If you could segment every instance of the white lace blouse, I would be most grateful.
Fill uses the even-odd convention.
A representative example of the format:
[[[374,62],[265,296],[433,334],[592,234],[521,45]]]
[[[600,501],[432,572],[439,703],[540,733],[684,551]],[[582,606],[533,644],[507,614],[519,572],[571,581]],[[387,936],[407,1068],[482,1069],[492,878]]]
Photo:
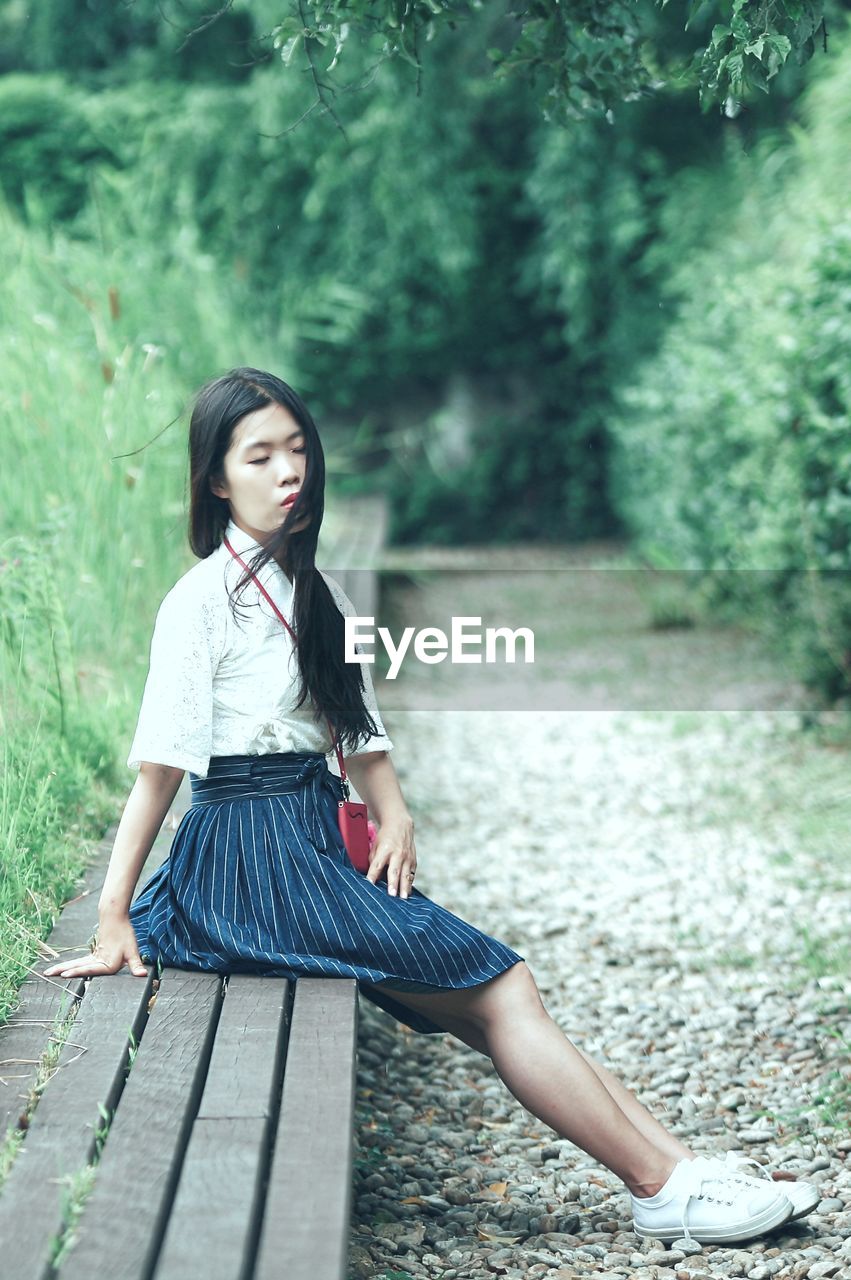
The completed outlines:
[[[149,670],[127,766],[136,769],[144,761],[178,767],[206,778],[210,756],[297,751],[333,752],[334,748],[326,719],[314,720],[311,699],[295,710],[300,680],[294,641],[254,582],[248,584],[237,602],[235,619],[226,594],[237,582],[243,569],[222,543],[211,555],[192,566],[165,595],[158,610],[151,643]],[[293,625],[293,587],[277,562],[269,561],[258,576],[288,622]],[[377,706],[369,663],[363,663],[364,701],[381,733],[362,740],[355,754],[392,749]],[[260,545],[230,519],[225,533],[235,549],[248,564]],[[337,582],[323,570],[319,570],[344,616],[353,616],[358,612]]]

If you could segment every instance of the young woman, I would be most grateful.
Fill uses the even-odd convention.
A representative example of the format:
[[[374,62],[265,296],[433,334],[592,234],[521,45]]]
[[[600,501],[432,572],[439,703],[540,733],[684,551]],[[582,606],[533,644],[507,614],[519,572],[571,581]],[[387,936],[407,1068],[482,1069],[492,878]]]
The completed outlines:
[[[344,616],[357,612],[340,586],[313,563],[324,509],[325,460],[314,420],[297,393],[277,376],[240,367],[207,383],[197,395],[190,422],[190,545],[198,560],[166,594],[157,613],[144,696],[127,765],[139,771],[121,818],[99,903],[99,939],[89,956],[44,970],[65,977],[114,974],[125,965],[144,978],[146,962],[219,972],[356,977],[363,995],[420,1033],[449,1032],[491,1059],[509,1090],[528,1110],[616,1173],[629,1188],[636,1232],[643,1236],[716,1242],[748,1240],[812,1209],[820,1197],[808,1184],[752,1178],[735,1159],[700,1158],[663,1128],[623,1085],[569,1041],[548,1014],[524,957],[429,899],[413,886],[417,865],[413,823],[388,754],[393,746],[378,712],[369,665],[344,661]],[[333,725],[353,783],[380,827],[367,874],[355,870],[340,836],[336,814],[342,786],[327,764]],[[133,901],[137,879],[187,769],[193,798],[174,835],[169,855]],[[296,634],[296,644],[256,583],[261,582]]]

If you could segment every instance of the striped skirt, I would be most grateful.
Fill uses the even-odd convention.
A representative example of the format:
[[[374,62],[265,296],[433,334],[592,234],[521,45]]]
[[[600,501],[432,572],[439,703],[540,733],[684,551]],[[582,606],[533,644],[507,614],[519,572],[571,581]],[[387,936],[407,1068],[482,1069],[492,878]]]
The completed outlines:
[[[355,977],[363,995],[407,1026],[422,1033],[441,1033],[444,1028],[385,993],[361,983],[383,983],[399,991],[431,992],[477,986],[525,958],[412,888],[409,898],[389,894],[385,876],[374,885],[350,863],[337,823],[337,807],[343,789],[321,753],[213,756],[206,779],[190,773],[192,799],[175,832],[168,856],[137,894],[129,913],[144,960],[180,968],[283,976],[295,981],[301,976]]]

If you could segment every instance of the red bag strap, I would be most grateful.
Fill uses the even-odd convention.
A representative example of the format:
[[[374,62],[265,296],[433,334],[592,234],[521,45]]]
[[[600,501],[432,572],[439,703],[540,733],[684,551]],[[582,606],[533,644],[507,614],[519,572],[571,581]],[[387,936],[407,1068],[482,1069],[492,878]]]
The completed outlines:
[[[225,535],[224,544],[235,559],[239,561],[250,574],[258,588],[263,594],[281,621],[287,628],[297,645],[297,636],[285,618],[264,586],[242,558],[234,549]],[[348,791],[347,778],[342,753],[330,720],[326,717],[338,760],[341,778],[344,784],[346,795]]]

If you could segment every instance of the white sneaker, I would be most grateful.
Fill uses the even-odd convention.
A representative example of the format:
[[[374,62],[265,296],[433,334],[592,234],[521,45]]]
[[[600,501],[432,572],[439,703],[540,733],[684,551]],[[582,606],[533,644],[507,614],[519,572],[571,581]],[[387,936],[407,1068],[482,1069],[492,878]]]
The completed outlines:
[[[744,1241],[764,1234],[788,1220],[794,1211],[791,1201],[772,1185],[726,1170],[722,1162],[700,1156],[694,1159],[685,1158],[678,1162],[664,1186],[652,1197],[631,1196],[635,1231],[639,1236],[671,1241],[680,1238],[702,1244]]]
[[[717,1156],[709,1158],[735,1178],[753,1184],[759,1184],[759,1179],[748,1175],[743,1166],[750,1165],[754,1166],[762,1178],[767,1179],[773,1188],[786,1196],[792,1204],[793,1210],[789,1221],[795,1220],[811,1212],[818,1204],[823,1196],[815,1185],[802,1180],[786,1181],[788,1180],[775,1181],[768,1170],[757,1161],[728,1150],[723,1161]]]

